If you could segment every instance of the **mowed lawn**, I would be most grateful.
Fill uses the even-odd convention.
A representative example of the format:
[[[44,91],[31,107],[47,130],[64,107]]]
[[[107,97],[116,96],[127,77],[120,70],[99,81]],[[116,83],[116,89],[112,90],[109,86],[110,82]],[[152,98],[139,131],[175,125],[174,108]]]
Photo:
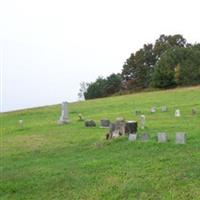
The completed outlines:
[[[60,115],[60,105],[24,110],[1,114],[0,180],[0,199],[16,200],[31,199],[47,200],[78,199],[106,199],[110,200],[115,199],[150,199],[154,200],[161,199],[172,199],[176,200],[187,199],[200,199],[200,87],[194,87],[163,91],[142,93],[94,100],[69,104],[71,124],[63,125],[56,125]],[[139,116],[134,115],[136,110],[142,110],[146,116],[147,126],[144,131],[139,128],[138,133],[148,132],[152,138],[147,142],[137,141],[131,143],[126,136],[109,141],[104,140],[107,129],[98,128],[100,119],[107,118],[113,121],[118,117],[123,117],[127,120],[136,120],[140,123]],[[86,128],[83,122],[78,122],[78,113],[82,114],[87,119],[95,119],[98,127],[92,128]],[[187,145],[175,145],[175,132],[187,132]],[[169,134],[169,142],[164,144],[157,144],[156,139],[157,132],[165,132]],[[174,108],[179,108],[181,112],[181,118],[174,118]],[[160,108],[164,105],[168,106],[170,112],[162,113]],[[155,105],[158,109],[157,113],[151,114],[149,109]],[[18,121],[22,119],[24,123],[24,128],[20,128]],[[191,108],[196,108],[198,112],[193,117]]]

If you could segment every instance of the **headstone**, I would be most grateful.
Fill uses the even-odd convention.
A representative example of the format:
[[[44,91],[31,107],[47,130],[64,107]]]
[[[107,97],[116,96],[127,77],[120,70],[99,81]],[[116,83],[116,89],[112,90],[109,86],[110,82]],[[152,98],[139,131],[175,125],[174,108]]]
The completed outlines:
[[[181,116],[180,111],[181,110],[177,109],[175,111],[175,117],[180,117]]]
[[[185,144],[186,142],[186,134],[184,133],[176,133],[176,144]]]
[[[80,112],[78,115],[79,118],[78,121],[84,121],[84,118]]]
[[[68,102],[63,102],[61,106],[62,111],[61,109],[61,115],[59,120],[58,123],[61,124],[69,123],[68,108]]]
[[[126,133],[131,134],[136,134],[137,132],[137,122],[135,121],[127,121],[126,124]]]
[[[112,139],[114,133],[114,135],[115,135],[117,134],[113,132],[115,132],[116,128],[116,127],[115,123],[110,123],[109,129],[110,127],[109,131],[110,132],[106,134],[106,139]]]
[[[192,115],[196,115],[197,111],[195,108],[192,108]]]
[[[96,127],[96,122],[93,120],[86,120],[85,122],[85,126],[88,127]]]
[[[117,118],[116,121],[116,125],[115,129],[119,131],[119,135],[125,135],[125,128],[126,124],[124,118]]]
[[[129,138],[128,136],[129,141],[135,141],[137,138],[137,134],[129,134]]]
[[[101,127],[105,128],[109,128],[110,124],[110,120],[106,119],[101,119],[100,123],[101,125]]]
[[[149,140],[150,137],[148,133],[145,133],[141,135],[141,140],[145,142]]]
[[[24,124],[23,120],[19,120],[19,125],[20,129],[23,129],[24,128]]]
[[[157,107],[152,107],[151,109],[151,113],[155,113],[157,109],[155,108]]]
[[[144,129],[145,127],[145,115],[142,115],[140,116],[141,120],[141,128]]]
[[[167,106],[164,106],[161,108],[162,112],[167,112],[168,110]]]
[[[168,141],[168,137],[166,133],[158,133],[157,138],[158,136],[158,142],[160,143],[164,143]]]

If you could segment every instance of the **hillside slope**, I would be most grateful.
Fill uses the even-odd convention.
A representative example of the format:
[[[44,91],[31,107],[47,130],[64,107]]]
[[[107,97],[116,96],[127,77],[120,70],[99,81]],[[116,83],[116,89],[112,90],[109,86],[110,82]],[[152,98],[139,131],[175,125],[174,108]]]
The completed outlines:
[[[60,115],[60,105],[24,110],[1,114],[1,127],[0,184],[0,199],[49,199],[121,199],[188,199],[200,199],[200,86],[181,89],[143,93],[93,100],[69,104],[71,124],[60,126],[56,123]],[[144,131],[139,128],[139,133],[148,132],[151,136],[150,141],[145,143],[139,141],[132,143],[125,137],[109,141],[105,140],[106,129],[99,128],[99,120],[104,117],[114,120],[118,117],[123,117],[128,120],[134,119],[139,121],[139,116],[134,115],[136,110],[140,110],[145,113],[147,120],[147,127]],[[96,120],[98,124],[97,128],[85,128],[83,122],[77,122],[79,112],[86,118]],[[188,137],[187,145],[176,145],[174,141],[176,132],[186,132]],[[156,139],[157,132],[168,132],[170,139],[167,144],[157,144]],[[174,108],[181,108],[181,118],[174,118]],[[164,105],[168,106],[170,112],[162,113],[159,109]],[[155,105],[159,111],[152,115],[149,109]],[[24,128],[20,128],[18,122],[21,118],[24,122]],[[192,108],[196,108],[198,112],[194,117],[191,113]]]

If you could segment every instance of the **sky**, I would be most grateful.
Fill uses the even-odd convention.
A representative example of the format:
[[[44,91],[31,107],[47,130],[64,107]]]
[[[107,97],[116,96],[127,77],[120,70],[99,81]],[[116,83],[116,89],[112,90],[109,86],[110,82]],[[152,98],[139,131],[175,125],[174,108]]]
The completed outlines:
[[[105,77],[113,73],[121,72],[123,64],[130,55],[141,47],[146,43],[152,43],[162,34],[181,34],[191,43],[200,42],[200,25],[199,27],[200,14],[199,10],[200,6],[200,0],[0,0],[0,68],[1,74],[0,78],[1,112],[9,111],[32,107],[56,104],[66,101],[72,102],[78,100],[78,94],[81,82],[92,82],[99,76]]]

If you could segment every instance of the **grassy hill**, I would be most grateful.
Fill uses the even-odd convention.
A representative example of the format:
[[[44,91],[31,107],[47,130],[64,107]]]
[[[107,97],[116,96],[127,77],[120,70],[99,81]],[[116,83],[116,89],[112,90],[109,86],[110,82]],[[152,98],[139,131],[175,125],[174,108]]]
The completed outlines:
[[[177,200],[186,199],[200,199],[200,86],[188,88],[154,92],[142,93],[75,103],[69,104],[71,124],[65,125],[56,125],[60,115],[60,105],[24,110],[1,114],[1,121],[0,190],[0,199],[28,199],[56,199],[60,200],[65,199],[143,199],[173,199]],[[99,120],[104,117],[114,120],[118,117],[124,117],[128,120],[134,119],[139,121],[139,116],[135,116],[135,110],[141,110],[146,114],[147,126],[144,131],[139,128],[139,133],[148,132],[151,136],[150,141],[145,143],[140,141],[132,142],[128,141],[127,137],[123,137],[110,141],[105,140],[106,129],[99,128]],[[97,128],[85,128],[83,122],[77,122],[79,112],[86,118],[96,120],[98,124]],[[175,132],[187,132],[188,139],[186,145],[178,145],[174,143]],[[169,143],[161,144],[156,143],[156,136],[158,132],[168,132],[170,139]],[[174,118],[174,111],[176,107],[180,108],[182,117]],[[164,105],[168,106],[170,112],[162,113],[159,109]],[[149,109],[155,105],[159,111],[152,115]],[[197,115],[192,116],[191,111],[194,106],[198,111]],[[24,129],[20,128],[18,122],[22,118],[24,122]]]

